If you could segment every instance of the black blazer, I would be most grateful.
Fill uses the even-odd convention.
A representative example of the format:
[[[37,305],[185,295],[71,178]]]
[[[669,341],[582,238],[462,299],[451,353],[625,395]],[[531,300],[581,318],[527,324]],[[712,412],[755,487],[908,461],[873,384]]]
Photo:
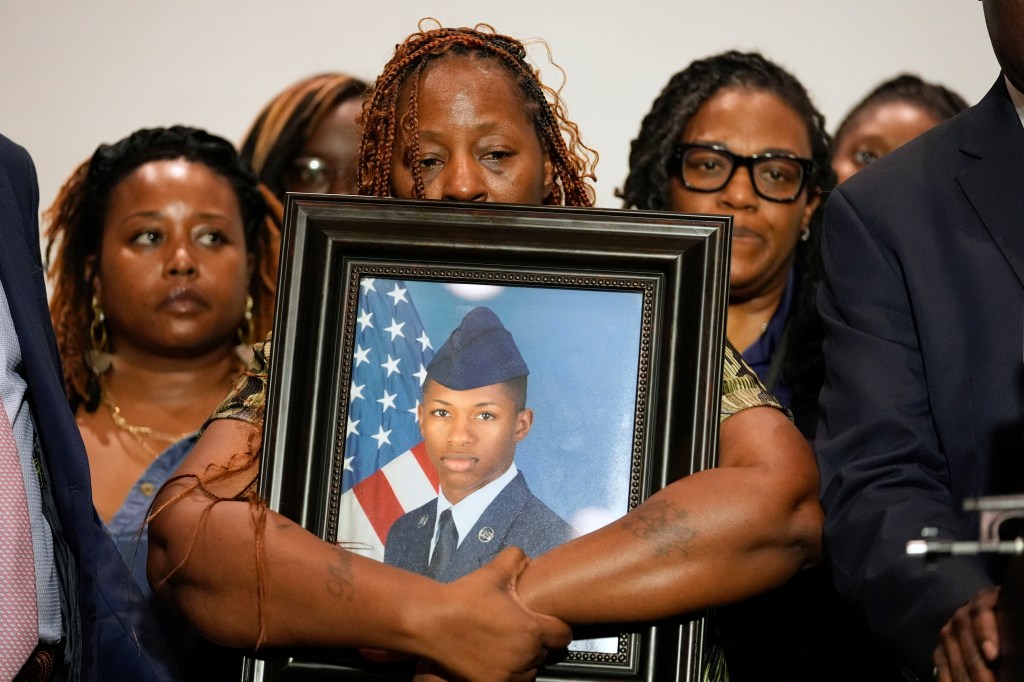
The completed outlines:
[[[70,655],[83,680],[172,680],[178,678],[155,630],[150,614],[120,556],[94,511],[85,449],[64,392],[63,376],[47,306],[38,229],[38,191],[34,167],[27,151],[0,134],[0,276],[21,348],[24,376],[28,385],[27,397],[35,420],[47,482],[43,503],[57,517],[50,521],[65,542],[54,542],[61,576]],[[76,672],[69,679],[79,679]]]
[[[840,186],[827,202],[823,240],[825,278],[818,301],[825,328],[826,381],[821,396],[817,449],[826,517],[825,537],[839,591],[862,610],[874,632],[890,644],[921,676],[929,678],[940,626],[976,592],[999,578],[991,566],[977,559],[947,559],[930,571],[921,560],[905,556],[906,541],[920,537],[922,527],[937,527],[945,538],[978,539],[978,521],[962,512],[963,499],[985,494],[1024,491],[1024,365],[1024,130],[1001,77],[979,104],[885,157]]]

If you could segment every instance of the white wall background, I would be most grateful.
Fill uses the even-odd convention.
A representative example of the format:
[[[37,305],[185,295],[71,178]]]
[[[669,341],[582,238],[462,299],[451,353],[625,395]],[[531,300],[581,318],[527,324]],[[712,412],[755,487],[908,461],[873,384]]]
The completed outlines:
[[[967,0],[663,0],[655,1],[565,0],[444,0],[432,3],[416,0],[173,0],[0,0],[0,131],[29,149],[38,165],[42,207],[49,206],[66,176],[102,142],[114,142],[139,127],[183,123],[205,128],[239,143],[263,103],[289,83],[314,72],[339,69],[372,80],[389,57],[395,44],[415,30],[418,18],[433,15],[449,26],[487,22],[513,37],[544,37],[568,78],[564,91],[571,117],[579,123],[586,142],[600,151],[598,205],[619,207],[612,191],[625,180],[629,144],[651,102],[671,75],[694,59],[731,48],[761,51],[800,77],[833,129],[848,108],[877,83],[905,69],[947,84],[973,104],[996,79],[998,68],[990,49],[980,3]],[[558,73],[546,64],[544,51],[531,51],[549,83],[557,83]]]

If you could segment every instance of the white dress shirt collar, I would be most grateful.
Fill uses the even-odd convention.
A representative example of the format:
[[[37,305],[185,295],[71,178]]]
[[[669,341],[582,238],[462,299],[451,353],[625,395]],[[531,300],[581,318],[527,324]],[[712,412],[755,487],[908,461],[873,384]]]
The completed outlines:
[[[1004,74],[1004,81],[1019,118],[1024,126],[1024,94],[1015,87]]]
[[[451,508],[453,519],[456,525],[460,545],[466,536],[477,522],[482,514],[498,495],[519,473],[514,463],[499,477],[472,493],[457,504],[454,505],[444,497],[443,491],[439,490],[437,506],[437,513],[435,517],[435,530],[434,537],[436,540],[436,532],[437,520],[445,509]]]

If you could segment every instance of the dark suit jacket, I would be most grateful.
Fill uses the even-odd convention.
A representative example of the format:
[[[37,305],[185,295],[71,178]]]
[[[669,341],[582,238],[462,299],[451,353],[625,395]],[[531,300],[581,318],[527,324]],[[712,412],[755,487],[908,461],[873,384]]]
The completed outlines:
[[[534,495],[528,488],[523,473],[519,472],[488,506],[466,537],[462,538],[456,553],[447,568],[438,578],[441,582],[453,581],[486,564],[503,549],[509,546],[519,547],[533,559],[572,537],[572,527]],[[431,538],[435,527],[436,503],[435,499],[422,506],[405,514],[395,522],[389,532],[385,549],[385,563],[425,575],[428,567]]]
[[[49,521],[63,540],[55,539],[55,550],[61,577],[69,658],[81,662],[72,667],[71,679],[91,680],[167,680],[178,679],[155,632],[149,612],[113,543],[106,534],[92,504],[90,479],[84,446],[64,392],[61,365],[48,312],[38,233],[38,191],[34,167],[26,151],[0,134],[0,275],[21,348],[28,400],[35,420],[47,484],[43,504],[55,516]]]
[[[872,628],[921,675],[929,678],[940,626],[977,591],[998,579],[992,567],[978,559],[945,559],[932,569],[905,554],[906,542],[919,537],[923,526],[937,527],[945,538],[978,539],[978,522],[961,511],[965,497],[1024,490],[1024,366],[1024,130],[1001,78],[979,104],[873,164],[837,189],[827,203],[823,247],[826,275],[819,301],[825,328],[826,382],[822,392],[817,446],[826,516],[825,537],[839,591],[863,611]]]

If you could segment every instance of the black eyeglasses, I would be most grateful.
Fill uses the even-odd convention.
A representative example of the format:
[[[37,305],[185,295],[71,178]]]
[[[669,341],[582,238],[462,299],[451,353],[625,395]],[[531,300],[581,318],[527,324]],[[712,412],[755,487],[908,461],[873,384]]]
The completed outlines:
[[[731,180],[737,168],[744,167],[748,170],[756,193],[766,200],[778,202],[790,202],[795,201],[814,174],[816,166],[813,160],[788,154],[768,153],[749,156],[739,156],[720,146],[697,144],[682,144],[677,146],[669,161],[668,172],[679,178],[687,189],[700,192],[716,192],[725,187]]]

